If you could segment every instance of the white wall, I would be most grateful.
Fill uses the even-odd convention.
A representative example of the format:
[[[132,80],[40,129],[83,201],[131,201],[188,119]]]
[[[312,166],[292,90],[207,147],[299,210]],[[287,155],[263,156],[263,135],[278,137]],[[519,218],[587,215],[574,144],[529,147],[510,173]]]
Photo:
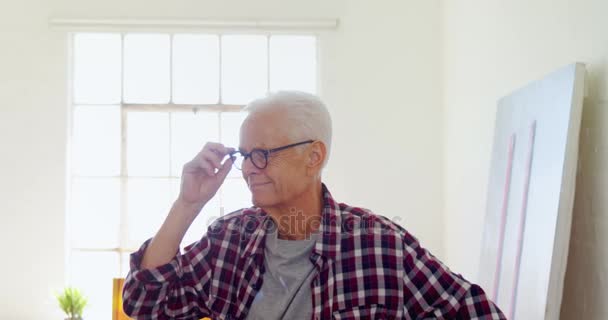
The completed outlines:
[[[341,26],[334,37],[329,37],[321,45],[326,51],[323,57],[323,84],[324,96],[331,107],[335,133],[328,173],[338,199],[371,209],[399,222],[420,239],[422,243],[439,256],[443,257],[440,213],[443,208],[442,182],[441,63],[440,6],[438,1],[406,1],[400,0],[375,2],[363,0],[351,1],[340,17]]]
[[[608,48],[605,31],[608,27],[608,2],[588,0],[461,0],[455,1],[445,0],[444,5],[444,25],[445,49],[443,53],[445,94],[445,178],[446,224],[445,245],[448,264],[473,279],[477,277],[485,204],[486,190],[494,125],[496,100],[528,82],[564,65],[577,61],[586,62],[588,67],[590,91],[584,105],[576,199],[562,313],[562,319],[608,319],[608,294],[606,277],[608,273],[607,228],[608,197],[606,192],[608,184],[608,135],[605,128],[608,123],[608,95],[606,79]]]
[[[50,293],[64,284],[64,228],[67,122],[66,69],[67,42],[64,32],[49,30],[48,17],[103,18],[340,18],[341,26],[335,33],[322,39],[323,96],[330,106],[335,126],[333,157],[327,171],[327,180],[338,200],[370,208],[388,217],[395,217],[439,257],[443,256],[441,212],[443,207],[442,182],[441,41],[439,0],[389,0],[383,1],[347,0],[230,0],[147,1],[20,0],[0,4],[0,146],[0,251],[3,255],[0,271],[4,278],[0,287],[0,319],[47,319],[60,317]]]

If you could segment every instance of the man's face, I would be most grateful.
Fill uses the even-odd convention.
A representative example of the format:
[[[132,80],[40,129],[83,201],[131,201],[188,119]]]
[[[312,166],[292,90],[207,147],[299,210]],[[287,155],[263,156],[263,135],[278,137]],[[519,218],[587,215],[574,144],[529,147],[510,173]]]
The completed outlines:
[[[252,164],[251,159],[244,161],[242,167],[242,173],[252,193],[252,201],[255,206],[263,208],[287,206],[293,200],[303,193],[312,182],[311,178],[306,175],[307,154],[306,149],[309,145],[304,145],[272,153],[268,157],[268,163],[265,169],[259,169]],[[252,149],[271,149],[300,141],[291,141],[287,133],[289,126],[285,113],[280,111],[264,111],[248,115],[241,127],[239,150],[250,153]]]

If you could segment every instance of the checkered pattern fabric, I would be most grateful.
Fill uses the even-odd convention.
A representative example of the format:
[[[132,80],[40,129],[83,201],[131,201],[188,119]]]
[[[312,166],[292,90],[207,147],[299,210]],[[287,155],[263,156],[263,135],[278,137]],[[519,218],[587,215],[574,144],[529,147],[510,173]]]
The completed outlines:
[[[319,221],[319,236],[309,260],[316,266],[317,273],[311,283],[313,319],[506,319],[502,312],[489,299],[480,287],[467,281],[450,270],[420,245],[416,238],[399,225],[384,217],[363,209],[336,202],[323,184],[324,208]],[[131,258],[131,270],[127,276],[123,292],[125,312],[136,319],[198,319],[207,316],[217,319],[245,319],[256,294],[263,284],[265,235],[271,230],[270,216],[258,208],[249,208],[232,213],[215,220],[201,240],[187,247],[182,254],[178,253],[171,262],[153,269],[143,269],[139,267],[150,239]]]

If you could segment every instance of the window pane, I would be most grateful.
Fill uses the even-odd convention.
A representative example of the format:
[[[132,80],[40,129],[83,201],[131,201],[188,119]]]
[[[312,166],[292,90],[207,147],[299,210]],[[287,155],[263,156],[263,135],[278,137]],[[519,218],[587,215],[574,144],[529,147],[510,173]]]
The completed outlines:
[[[75,103],[104,104],[120,103],[121,99],[121,38],[120,34],[85,33],[80,34],[76,34],[74,38],[74,64],[73,77],[74,99]]]
[[[116,176],[120,174],[120,106],[76,106],[74,110],[73,125],[73,149],[72,154],[73,158],[73,174],[79,175],[96,176]]]
[[[219,40],[218,36],[206,35],[175,35],[173,39],[173,102],[184,104],[217,104],[219,101]]]
[[[221,120],[221,143],[228,147],[232,147],[238,149],[240,140],[239,135],[240,127],[247,115],[247,112],[227,112],[220,114]],[[241,171],[233,167],[228,176],[229,177],[234,177],[236,178],[241,177]]]
[[[287,90],[298,90],[312,93],[316,93],[317,63],[316,38],[311,36],[272,36],[270,39],[270,91]]]
[[[169,178],[170,188],[170,198],[174,200],[178,198],[180,190],[181,180],[181,178],[175,178],[171,177],[173,178]]]
[[[119,276],[119,265],[118,254],[113,252],[85,252],[73,251],[71,257],[71,284],[81,290],[85,296],[89,298],[89,303],[84,310],[83,318],[89,320],[106,320],[111,316],[112,300],[112,279]]]
[[[222,36],[222,102],[225,104],[245,104],[256,98],[262,97],[266,94],[268,85],[267,54],[267,38],[264,36],[234,36]]]
[[[84,178],[82,179],[74,179],[72,183],[71,203],[72,205],[70,219],[71,242],[73,247],[88,248],[113,248],[118,247],[119,243],[120,207],[120,182],[119,178],[98,178],[88,179]]]
[[[119,274],[121,278],[126,278],[127,275],[130,269],[130,256],[132,252],[123,252],[121,255],[121,269]]]
[[[226,179],[222,187],[222,198],[224,210],[224,214],[226,214],[243,208],[247,208],[252,206],[251,198],[252,198],[251,194],[244,179],[235,178],[237,179]]]
[[[165,103],[169,102],[170,88],[170,39],[169,35],[161,34],[127,34],[124,40],[124,100],[128,103]]]
[[[238,148],[240,139],[239,135],[240,131],[240,127],[247,115],[247,112],[225,112],[220,114],[221,120],[221,143],[229,147]]]
[[[219,203],[219,197],[216,195],[210,202],[206,204],[202,211],[198,216],[193,222],[186,234],[181,244],[182,249],[187,246],[197,241],[199,241],[206,232],[208,227],[215,219],[219,218],[220,214]]]
[[[171,156],[172,176],[181,176],[182,169],[185,163],[193,159],[207,142],[217,142],[219,139],[219,132],[218,113],[198,112],[200,113],[175,113],[171,114]]]
[[[130,112],[127,117],[127,168],[129,176],[169,176],[169,114],[156,112]]]
[[[127,194],[128,198],[127,213],[127,224],[128,232],[127,247],[135,249],[139,248],[144,241],[154,236],[165,219],[175,199],[172,196],[170,179],[148,178],[130,178],[127,183]]]

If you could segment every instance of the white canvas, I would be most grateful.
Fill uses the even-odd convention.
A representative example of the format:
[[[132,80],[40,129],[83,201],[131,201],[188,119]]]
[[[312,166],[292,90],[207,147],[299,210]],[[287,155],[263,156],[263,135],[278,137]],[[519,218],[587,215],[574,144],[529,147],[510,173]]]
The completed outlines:
[[[480,265],[480,281],[488,293],[510,319],[524,320],[531,319],[558,319],[567,259],[574,194],[579,136],[584,88],[585,67],[581,64],[572,64],[528,85],[501,99],[498,103],[491,169],[489,180],[486,217]]]

